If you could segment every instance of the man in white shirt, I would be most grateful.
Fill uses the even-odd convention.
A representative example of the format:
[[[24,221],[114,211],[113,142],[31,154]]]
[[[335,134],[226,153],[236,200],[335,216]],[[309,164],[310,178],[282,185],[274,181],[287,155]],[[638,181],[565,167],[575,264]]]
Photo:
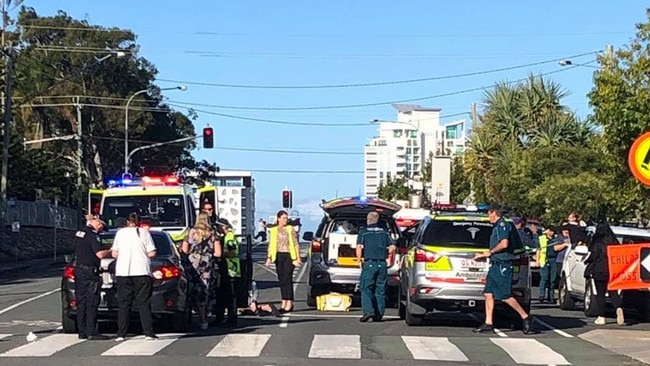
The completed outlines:
[[[127,226],[117,231],[111,250],[113,258],[116,258],[115,273],[117,285],[117,293],[119,306],[118,315],[118,328],[116,341],[123,341],[127,334],[131,309],[138,309],[145,339],[153,340],[158,338],[153,331],[153,319],[151,309],[151,299],[153,287],[153,281],[151,275],[150,258],[156,256],[156,248],[150,233],[145,229],[139,228],[140,216],[134,212],[127,216]]]

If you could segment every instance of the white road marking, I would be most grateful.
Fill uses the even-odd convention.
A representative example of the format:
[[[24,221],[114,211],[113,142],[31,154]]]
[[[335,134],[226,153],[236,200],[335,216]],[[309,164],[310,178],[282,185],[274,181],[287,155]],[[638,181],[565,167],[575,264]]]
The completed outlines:
[[[360,335],[314,335],[308,358],[341,359],[361,359],[361,352]]]
[[[52,294],[60,291],[60,288],[56,288],[56,289],[46,292],[28,299],[22,301],[8,307],[1,310],[0,311],[0,315],[10,311],[19,307],[26,304]]]
[[[263,349],[271,336],[270,334],[227,334],[205,357],[259,357]]]
[[[461,350],[457,346],[453,344],[445,337],[431,337],[409,336],[401,336],[402,340],[411,353],[414,359],[419,360],[433,360],[456,361],[470,361]]]
[[[544,365],[570,365],[570,363],[560,354],[554,351],[549,347],[534,339],[520,338],[511,338],[507,339],[491,338],[492,342],[507,352],[514,361],[519,364]]]
[[[494,330],[495,334],[496,334],[500,337],[506,338],[509,336],[500,330],[496,328],[494,328]]]
[[[573,336],[564,331],[555,328],[549,324],[537,318],[533,318],[535,322],[536,322],[548,329],[564,337],[569,338],[573,338]]]
[[[12,349],[4,353],[0,354],[0,357],[47,357],[51,356],[57,352],[69,347],[85,341],[82,339],[78,339],[78,334],[55,334],[50,336],[34,341]]]
[[[288,326],[289,317],[287,316],[285,316],[281,318],[281,323],[279,325],[280,328],[287,328]]]
[[[277,276],[277,273],[273,270],[267,267],[265,264],[255,263],[258,267],[259,268],[260,268],[275,276]]]
[[[159,339],[157,340],[148,340],[144,339],[144,336],[126,340],[111,348],[101,354],[103,356],[149,356],[154,355],[180,338],[184,334],[165,334],[163,335],[158,335]]]
[[[307,265],[306,263],[302,263],[300,271],[294,279],[293,292],[296,294],[299,283],[302,279],[306,273]],[[285,315],[282,319],[281,323],[279,325],[280,328],[287,328],[288,326],[289,321],[289,317]]]
[[[11,336],[14,334],[0,334],[0,340]]]

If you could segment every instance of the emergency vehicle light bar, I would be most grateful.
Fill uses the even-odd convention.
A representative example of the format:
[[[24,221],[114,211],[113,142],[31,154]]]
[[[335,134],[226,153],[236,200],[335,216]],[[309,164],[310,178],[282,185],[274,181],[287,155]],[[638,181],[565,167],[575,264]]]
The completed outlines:
[[[180,179],[175,176],[154,177],[148,176],[142,176],[144,177],[129,179],[130,178],[115,179],[111,179],[107,181],[108,187],[126,187],[149,186],[178,186],[180,183]]]

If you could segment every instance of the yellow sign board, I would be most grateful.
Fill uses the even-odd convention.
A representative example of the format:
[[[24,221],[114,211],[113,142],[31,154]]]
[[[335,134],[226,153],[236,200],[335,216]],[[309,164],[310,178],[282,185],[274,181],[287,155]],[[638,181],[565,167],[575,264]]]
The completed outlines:
[[[650,132],[646,132],[635,140],[629,152],[628,159],[628,164],[631,171],[635,178],[644,184],[650,186]]]

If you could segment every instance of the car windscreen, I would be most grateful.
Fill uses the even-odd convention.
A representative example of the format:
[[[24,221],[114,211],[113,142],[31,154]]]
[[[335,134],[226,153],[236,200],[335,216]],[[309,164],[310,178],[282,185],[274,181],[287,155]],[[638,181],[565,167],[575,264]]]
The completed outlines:
[[[431,221],[424,231],[421,241],[424,244],[447,247],[469,247],[485,249],[489,248],[490,238],[493,226],[491,223],[478,221]]]
[[[168,256],[172,254],[171,245],[169,239],[165,234],[151,232],[152,236],[156,250],[156,256]],[[107,249],[111,247],[113,243],[115,237],[115,233],[111,233],[109,234],[102,234],[100,237],[102,246]],[[145,230],[144,228],[139,230]]]
[[[186,226],[184,201],[183,196],[179,195],[146,195],[105,197],[102,209],[101,217],[107,223],[108,229],[125,226],[127,217],[131,212],[136,212],[140,215],[141,221],[151,227],[181,227]]]

